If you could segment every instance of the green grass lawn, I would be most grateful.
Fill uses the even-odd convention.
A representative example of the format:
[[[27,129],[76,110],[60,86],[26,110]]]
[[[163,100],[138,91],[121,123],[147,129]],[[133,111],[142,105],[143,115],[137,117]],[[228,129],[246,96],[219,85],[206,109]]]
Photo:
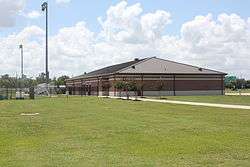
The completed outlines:
[[[32,167],[49,166],[53,167],[112,166],[189,166],[250,166],[250,110],[241,110],[167,104],[163,104],[148,102],[138,102],[114,99],[110,99],[91,97],[70,97],[69,100],[62,98],[44,98],[35,100],[13,101],[0,101],[0,167],[16,166],[21,167]],[[32,118],[26,116],[20,116],[24,112],[40,113],[41,114]]]
[[[219,96],[162,96],[163,99],[170,100],[186,101],[193,102],[204,102],[211,103],[228,104],[245,105],[250,105],[250,96],[223,96],[217,95]],[[159,97],[147,97],[150,98],[154,98],[159,99]]]

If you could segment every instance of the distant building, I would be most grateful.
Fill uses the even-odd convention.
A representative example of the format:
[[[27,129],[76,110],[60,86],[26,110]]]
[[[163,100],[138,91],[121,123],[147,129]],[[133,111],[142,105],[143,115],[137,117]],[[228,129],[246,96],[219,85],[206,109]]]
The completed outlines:
[[[115,83],[120,81],[131,82],[135,82],[139,88],[138,93],[139,96],[156,96],[160,94],[161,96],[166,95],[224,95],[224,80],[226,73],[185,64],[175,62],[154,57],[151,58],[139,59],[111,66],[97,70],[78,76],[71,78],[66,81],[66,85],[72,95],[103,95],[118,96],[118,91],[115,87]]]

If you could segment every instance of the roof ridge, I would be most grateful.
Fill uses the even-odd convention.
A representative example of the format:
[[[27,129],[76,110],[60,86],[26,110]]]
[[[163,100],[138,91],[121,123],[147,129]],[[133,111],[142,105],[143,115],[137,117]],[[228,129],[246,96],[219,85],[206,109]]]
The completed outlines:
[[[124,70],[128,69],[134,65],[137,65],[149,60],[153,58],[156,58],[154,57],[147,57],[149,58],[145,58],[138,62],[135,62],[135,63],[131,65],[121,69],[116,72],[117,73],[118,73]]]

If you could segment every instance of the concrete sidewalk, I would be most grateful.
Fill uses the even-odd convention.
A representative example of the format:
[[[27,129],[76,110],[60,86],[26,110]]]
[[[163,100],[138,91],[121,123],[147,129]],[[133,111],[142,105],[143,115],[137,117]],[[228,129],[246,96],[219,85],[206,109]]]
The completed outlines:
[[[166,103],[177,104],[190,105],[199,106],[216,107],[224,108],[237,109],[245,109],[250,110],[250,106],[242,105],[237,105],[223,104],[209,103],[193,102],[182,101],[166,100],[149,99],[145,98],[137,98],[138,100],[143,101],[151,102]],[[120,99],[118,98],[122,99],[120,98],[124,99],[128,99],[125,97],[121,97],[121,98],[119,97],[109,96],[109,98]],[[130,99],[135,100],[135,98],[134,97],[130,97]]]
[[[250,93],[225,93],[225,95],[232,96],[250,96]]]

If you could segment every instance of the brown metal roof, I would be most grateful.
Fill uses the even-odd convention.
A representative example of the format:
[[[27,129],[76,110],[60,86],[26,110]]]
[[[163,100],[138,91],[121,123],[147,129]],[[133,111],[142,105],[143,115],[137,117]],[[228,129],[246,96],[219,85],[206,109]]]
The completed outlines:
[[[100,76],[110,74],[116,73],[116,72],[125,68],[131,66],[140,62],[146,59],[139,59],[137,60],[131,61],[123,63],[110,66],[96,70],[83,75],[77,76],[69,79],[69,80],[74,79],[88,78],[89,77]]]
[[[101,69],[90,72],[86,74],[74,77],[68,80],[70,80],[86,78],[94,77],[112,74],[118,73],[121,74],[211,74],[222,75],[226,75],[226,73],[221,72],[217,71],[190,65],[162,59],[154,57],[150,57],[152,58],[146,58],[144,59],[131,61],[111,66],[106,67]]]
[[[128,73],[135,74],[141,74],[145,73],[150,74],[156,74],[154,73],[161,74],[212,74],[221,75],[225,74],[225,73],[209,69],[199,67],[181,63],[176,62],[159,58],[153,57],[151,58],[150,58],[141,63],[136,64],[134,68],[128,67],[117,72],[119,73],[123,73],[130,74]]]

